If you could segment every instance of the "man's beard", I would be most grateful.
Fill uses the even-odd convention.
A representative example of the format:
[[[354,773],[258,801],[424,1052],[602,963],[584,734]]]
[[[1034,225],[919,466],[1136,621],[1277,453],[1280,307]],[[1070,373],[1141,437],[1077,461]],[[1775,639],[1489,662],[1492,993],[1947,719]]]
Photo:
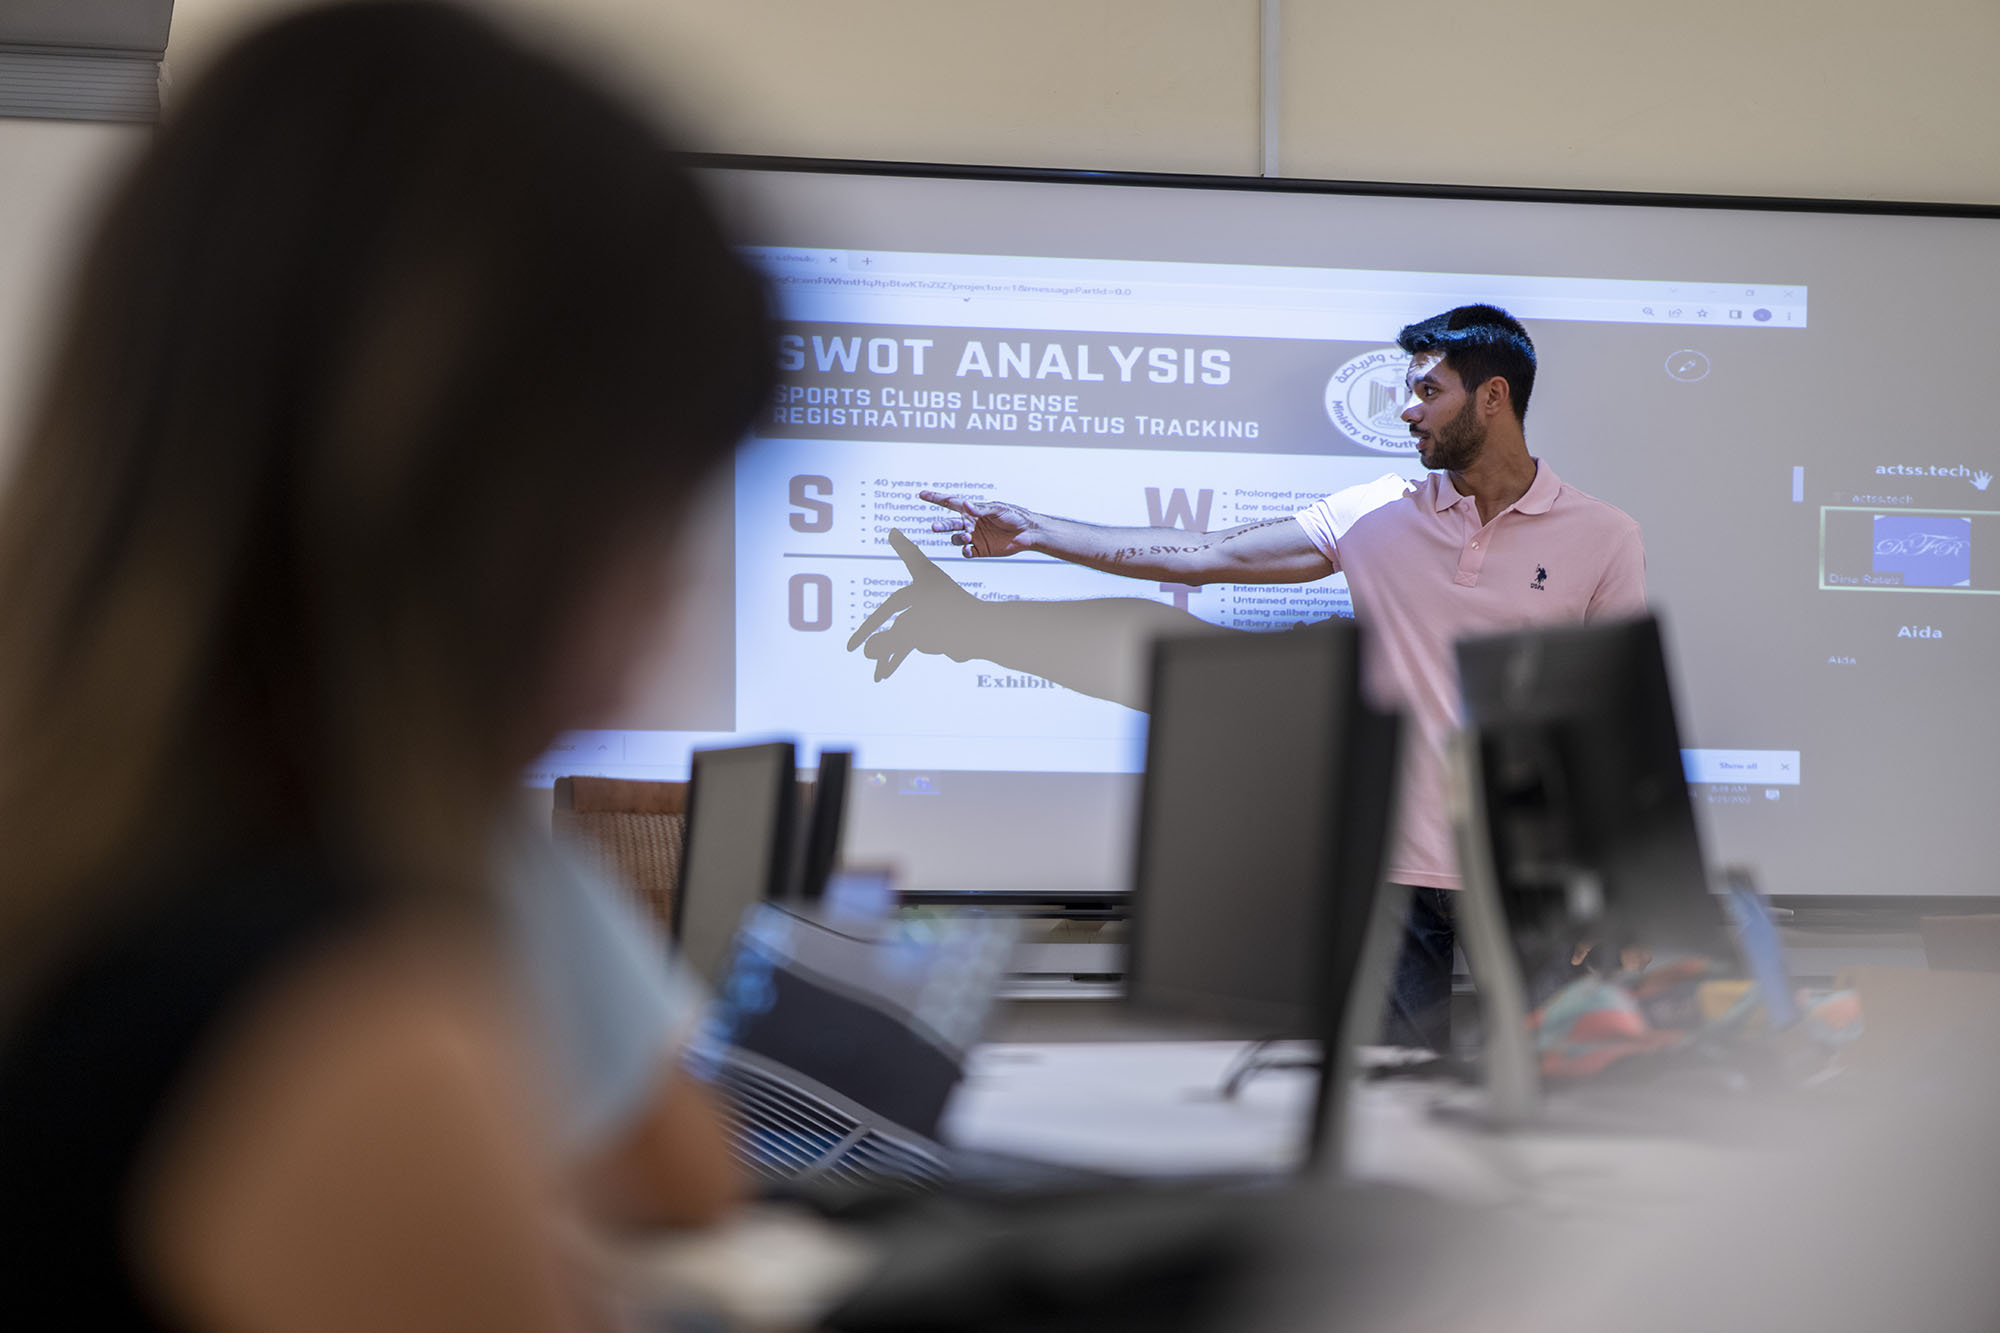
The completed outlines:
[[[1476,420],[1474,403],[1469,397],[1460,412],[1436,429],[1427,441],[1419,440],[1419,459],[1428,470],[1462,471],[1473,464],[1481,454],[1486,440],[1486,431]]]

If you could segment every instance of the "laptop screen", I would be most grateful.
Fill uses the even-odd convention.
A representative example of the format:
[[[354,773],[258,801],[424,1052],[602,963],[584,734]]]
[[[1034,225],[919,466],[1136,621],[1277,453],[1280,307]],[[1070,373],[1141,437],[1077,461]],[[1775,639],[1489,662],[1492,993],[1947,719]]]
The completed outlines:
[[[737,1151],[746,1166],[759,1176],[901,1177],[934,1179],[947,1173],[935,1141],[939,1121],[989,1014],[1019,931],[1012,920],[969,915],[864,919],[764,903],[745,916],[702,1043],[736,1114]]]
[[[1764,898],[1742,872],[1725,870],[1720,877],[1727,895],[1726,906],[1741,957],[1763,999],[1772,1029],[1785,1029],[1798,1021],[1800,1017],[1785,958],[1782,941]]]

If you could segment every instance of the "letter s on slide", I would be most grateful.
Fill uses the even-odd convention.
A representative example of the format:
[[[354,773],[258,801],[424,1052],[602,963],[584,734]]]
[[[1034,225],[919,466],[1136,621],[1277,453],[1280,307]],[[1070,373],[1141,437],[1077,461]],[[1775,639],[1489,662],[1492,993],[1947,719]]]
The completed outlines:
[[[803,335],[787,334],[779,338],[779,348],[778,367],[781,371],[794,372],[803,370],[805,364]]]
[[[796,509],[788,516],[792,530],[802,533],[817,533],[829,531],[833,525],[833,505],[813,497],[833,494],[833,481],[828,477],[810,474],[793,476],[790,481],[790,502]]]

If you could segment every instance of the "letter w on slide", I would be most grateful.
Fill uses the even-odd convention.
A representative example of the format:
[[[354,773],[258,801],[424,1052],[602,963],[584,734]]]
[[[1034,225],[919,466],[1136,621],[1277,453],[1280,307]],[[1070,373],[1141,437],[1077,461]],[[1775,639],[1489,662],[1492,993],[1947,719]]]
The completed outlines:
[[[1150,524],[1155,527],[1177,527],[1191,531],[1207,531],[1213,495],[1210,489],[1199,490],[1192,511],[1186,490],[1175,488],[1163,504],[1161,488],[1147,486],[1145,490]]]

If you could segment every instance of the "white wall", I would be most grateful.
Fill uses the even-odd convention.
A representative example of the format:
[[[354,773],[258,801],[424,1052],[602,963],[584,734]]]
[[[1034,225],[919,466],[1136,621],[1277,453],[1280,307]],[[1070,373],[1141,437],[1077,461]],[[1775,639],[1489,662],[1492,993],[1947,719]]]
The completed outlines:
[[[486,0],[486,4],[583,35],[597,54],[635,74],[635,82],[698,122],[704,146],[725,151],[1160,170],[1254,171],[1257,151],[1257,0],[721,0]],[[177,0],[167,63],[177,72],[196,70],[246,19],[292,7],[299,0]]]
[[[1404,4],[1284,0],[1280,166],[1286,175],[1355,179],[1934,200],[2000,203],[2000,157],[1989,146],[2000,121],[2000,4],[1978,0],[1676,0],[1671,4],[1606,3],[1602,0],[1432,0]],[[586,28],[647,84],[697,112],[705,146],[730,151],[1114,169],[1254,174],[1259,168],[1259,0],[510,0],[510,7]],[[245,20],[293,0],[177,0],[168,64],[192,70]]]
[[[2000,83],[1991,70],[2000,50],[2000,7],[1986,0],[1680,0],[1669,3],[1606,3],[1602,0],[1429,0],[1418,6],[1291,1],[1284,8],[1289,41],[1284,106],[1289,175],[1537,186],[2000,203],[2000,158],[1990,147],[2000,120]]]

